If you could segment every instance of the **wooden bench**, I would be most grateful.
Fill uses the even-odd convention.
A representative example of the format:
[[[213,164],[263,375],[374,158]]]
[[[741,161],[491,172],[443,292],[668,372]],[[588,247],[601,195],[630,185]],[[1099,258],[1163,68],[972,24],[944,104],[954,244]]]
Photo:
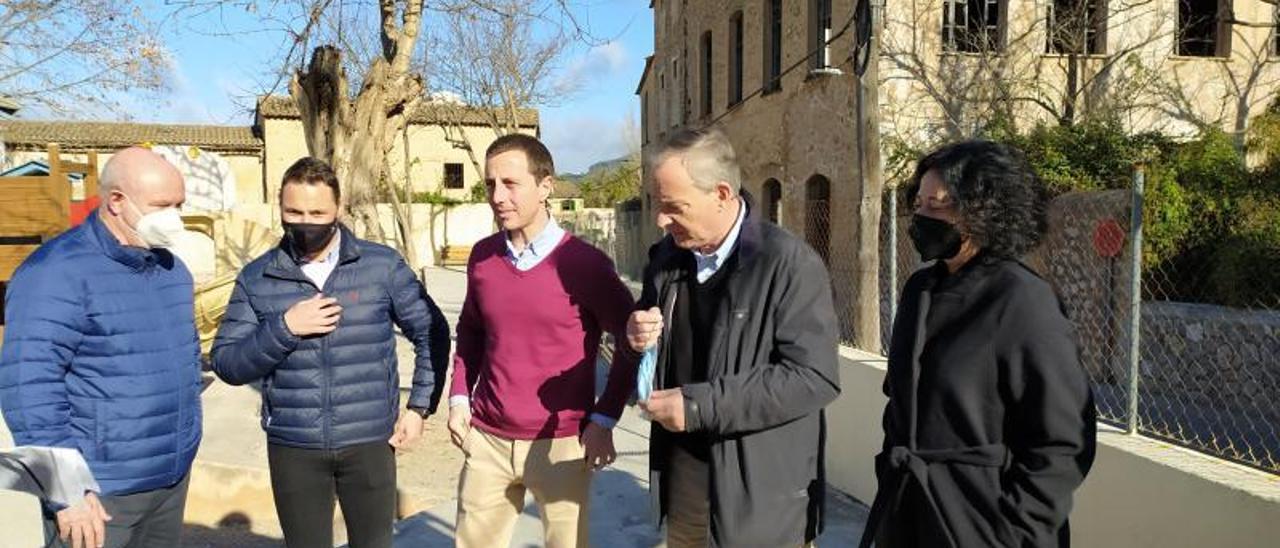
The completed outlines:
[[[441,250],[439,262],[441,266],[466,266],[472,250],[472,246],[463,246],[447,245]]]

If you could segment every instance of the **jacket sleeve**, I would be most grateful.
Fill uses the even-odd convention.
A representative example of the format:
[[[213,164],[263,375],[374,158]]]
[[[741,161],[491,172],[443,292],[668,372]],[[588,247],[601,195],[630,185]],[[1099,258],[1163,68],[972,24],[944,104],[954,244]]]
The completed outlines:
[[[649,260],[643,270],[642,275],[642,289],[640,297],[635,306],[635,310],[644,310],[657,306],[659,296],[656,281],[656,276],[657,266],[654,261],[654,257],[656,253],[656,249],[661,243],[652,245],[649,254]]]
[[[586,271],[590,273],[583,286],[591,289],[584,301],[584,305],[603,331],[611,334],[615,346],[604,392],[596,402],[593,411],[614,419],[620,418],[627,400],[635,389],[636,377],[640,356],[629,347],[626,335],[626,323],[635,305],[630,291],[620,279],[612,262],[601,253],[598,262]]]
[[[439,308],[404,260],[398,258],[391,274],[390,293],[393,320],[407,338],[413,343],[415,350],[415,364],[408,404],[409,407],[424,408],[434,414],[443,389],[450,344],[448,324]]]
[[[1044,286],[1043,291],[1020,291],[1014,296],[1004,319],[1002,332],[1009,338],[1004,345],[1001,367],[1007,371],[1009,404],[1005,413],[1012,420],[1005,440],[1012,453],[1008,482],[1000,501],[1000,511],[1009,528],[1003,531],[1008,546],[1049,546],[1058,544],[1058,535],[1071,510],[1073,492],[1082,482],[1093,461],[1096,447],[1096,416],[1088,379],[1079,361],[1073,330],[1051,290]]]
[[[486,332],[484,321],[476,301],[474,277],[474,263],[477,251],[473,249],[467,272],[467,289],[457,326],[456,352],[454,356],[450,396],[464,396],[469,397],[478,377],[480,370],[484,367]]]
[[[775,304],[773,347],[768,363],[742,368],[741,372],[712,379],[708,382],[685,385],[682,389],[684,395],[686,429],[691,432],[706,431],[724,436],[772,428],[818,411],[835,399],[839,392],[836,325],[830,282],[825,267],[817,255],[806,247],[798,247],[789,259],[793,270],[779,274],[780,289]]]
[[[258,380],[268,375],[293,352],[300,339],[289,331],[284,320],[284,313],[277,313],[265,316],[260,322],[247,293],[243,277],[237,280],[212,348],[211,355],[213,369],[218,377],[229,384],[240,385]]]
[[[36,265],[20,269],[8,285],[6,298],[4,343],[0,351],[0,402],[5,420],[17,445],[28,445],[76,448],[72,435],[69,404],[65,382],[74,354],[83,337],[86,312],[80,296],[81,287],[65,273],[47,265]]]

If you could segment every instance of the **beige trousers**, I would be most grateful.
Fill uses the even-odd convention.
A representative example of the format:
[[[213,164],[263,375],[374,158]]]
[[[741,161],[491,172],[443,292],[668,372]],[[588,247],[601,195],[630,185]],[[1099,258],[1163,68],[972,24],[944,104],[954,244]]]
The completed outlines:
[[[526,489],[534,495],[544,527],[545,545],[549,548],[582,548],[588,545],[588,498],[591,473],[586,464],[584,450],[576,436],[531,441],[504,439],[472,427],[462,445],[466,458],[460,478],[456,530],[456,546],[463,548],[508,547],[516,520],[523,508]]]

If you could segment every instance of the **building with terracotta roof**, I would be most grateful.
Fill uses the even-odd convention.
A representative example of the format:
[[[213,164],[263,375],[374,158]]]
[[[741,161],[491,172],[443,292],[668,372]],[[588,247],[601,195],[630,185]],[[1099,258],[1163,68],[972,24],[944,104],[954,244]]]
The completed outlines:
[[[235,180],[234,194],[239,204],[274,203],[284,170],[296,160],[308,154],[299,112],[291,97],[271,96],[259,99],[252,126],[235,126],[80,121],[48,121],[0,119],[0,141],[4,145],[1,169],[45,158],[47,145],[55,142],[69,159],[79,161],[88,151],[98,151],[102,166],[113,151],[139,144],[173,147],[215,155],[226,161]],[[520,109],[510,114],[437,101],[421,105],[411,118],[406,139],[397,140],[389,157],[391,178],[403,180],[407,155],[414,192],[436,191],[454,198],[465,198],[482,179],[479,169],[484,150],[498,136],[494,128],[503,126],[503,121],[513,118],[520,132],[539,134],[539,115],[535,109]]]

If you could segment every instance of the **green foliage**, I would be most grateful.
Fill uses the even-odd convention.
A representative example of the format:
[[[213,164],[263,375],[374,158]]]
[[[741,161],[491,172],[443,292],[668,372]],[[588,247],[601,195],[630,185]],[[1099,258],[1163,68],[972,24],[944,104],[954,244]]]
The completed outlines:
[[[1003,140],[1023,150],[1042,178],[1055,194],[1073,191],[1125,188],[1130,187],[1133,166],[1172,146],[1168,139],[1158,134],[1150,133],[1129,136],[1118,122],[1100,121],[1069,126],[1053,126],[1039,125],[1025,134],[1011,136]]]
[[[476,184],[471,187],[470,192],[467,200],[472,203],[488,203],[488,194],[487,187],[482,184]]]
[[[1149,270],[1163,273],[1162,290],[1168,297],[1202,300],[1234,306],[1275,306],[1280,296],[1280,192],[1280,159],[1250,170],[1231,136],[1216,129],[1205,130],[1195,139],[1180,143],[1155,133],[1127,135],[1119,123],[1095,121],[1071,126],[1037,126],[1022,134],[999,124],[992,124],[988,137],[1020,147],[1053,193],[1131,188],[1134,164],[1145,165],[1144,226],[1144,263]],[[1280,158],[1280,111],[1262,115],[1249,142],[1271,158]]]
[[[427,191],[425,192],[417,192],[413,193],[411,203],[440,205],[447,207],[456,206],[466,202],[460,199],[451,197],[439,191]]]
[[[1261,307],[1280,308],[1280,198],[1269,196],[1265,197],[1249,197],[1239,201],[1235,217],[1227,237],[1213,246],[1211,265],[1206,282],[1209,292],[1223,304],[1240,307]]]
[[[640,173],[640,163],[638,158],[629,158],[614,166],[604,169],[590,171],[579,181],[579,188],[587,208],[613,208],[616,204],[640,195],[641,190]]]

